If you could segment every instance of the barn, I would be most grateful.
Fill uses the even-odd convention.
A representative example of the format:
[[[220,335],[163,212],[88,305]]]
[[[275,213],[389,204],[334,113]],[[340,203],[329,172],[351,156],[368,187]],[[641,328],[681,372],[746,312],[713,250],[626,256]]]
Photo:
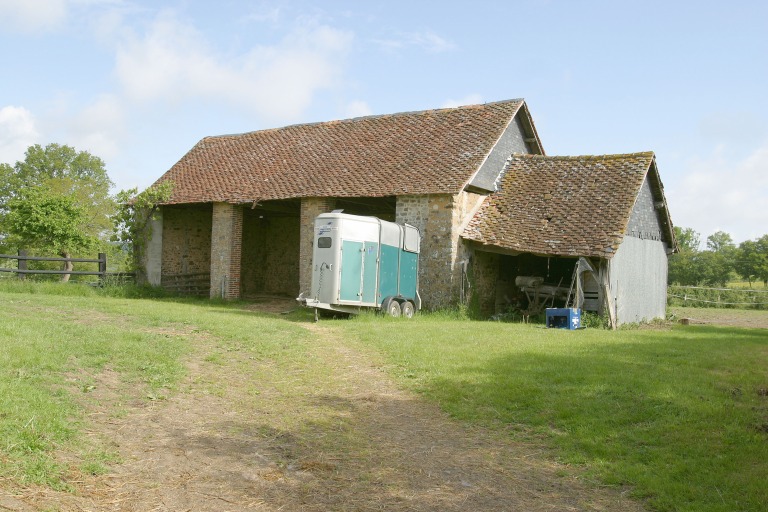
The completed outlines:
[[[418,226],[422,236],[419,278],[423,304],[430,310],[467,302],[479,316],[487,316],[529,297],[531,291],[515,284],[519,276],[538,277],[560,289],[570,285],[575,263],[582,257],[594,267],[594,284],[586,273],[583,288],[595,309],[612,311],[619,322],[662,316],[667,291],[656,286],[666,279],[666,255],[675,244],[653,153],[596,157],[546,157],[525,100],[517,99],[485,104],[298,125],[234,135],[205,137],[157,181],[172,183],[172,197],[160,207],[144,251],[143,270],[148,283],[177,291],[230,299],[266,295],[296,296],[311,286],[312,222],[317,214],[335,210]],[[653,288],[653,306],[623,303],[638,286]],[[642,276],[638,275],[636,256],[639,250],[648,252]],[[543,273],[545,260],[550,273]]]
[[[675,247],[673,229],[654,154],[647,152],[632,154],[566,157],[513,155],[495,193],[489,195],[461,234],[474,250],[476,272],[487,280],[482,289],[495,289],[497,300],[492,309],[498,310],[510,304],[519,291],[524,291],[527,303],[519,306],[524,310],[555,303],[552,299],[568,300],[568,294],[581,295],[578,305],[587,311],[606,312],[614,325],[665,317],[666,309],[667,259]],[[485,310],[490,310],[490,294],[484,294]]]

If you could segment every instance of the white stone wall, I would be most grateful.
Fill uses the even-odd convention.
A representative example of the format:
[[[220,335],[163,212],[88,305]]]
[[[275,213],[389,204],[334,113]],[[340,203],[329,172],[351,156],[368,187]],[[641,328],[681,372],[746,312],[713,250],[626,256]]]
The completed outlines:
[[[147,283],[152,286],[161,286],[162,270],[163,229],[163,224],[162,209],[158,209],[155,213],[154,217],[148,221],[149,236],[143,256]]]

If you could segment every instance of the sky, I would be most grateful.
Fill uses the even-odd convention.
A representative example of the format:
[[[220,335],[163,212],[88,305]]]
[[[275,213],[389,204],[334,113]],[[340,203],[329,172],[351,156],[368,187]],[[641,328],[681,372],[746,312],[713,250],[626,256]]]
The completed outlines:
[[[547,155],[591,155],[654,151],[674,225],[697,230],[703,239],[719,230],[729,233],[736,243],[768,234],[768,3],[764,0],[661,0],[339,1],[151,0],[0,0],[0,162],[14,164],[31,144],[64,143],[102,158],[117,190],[148,187],[205,136],[247,132],[296,124],[525,98]]]

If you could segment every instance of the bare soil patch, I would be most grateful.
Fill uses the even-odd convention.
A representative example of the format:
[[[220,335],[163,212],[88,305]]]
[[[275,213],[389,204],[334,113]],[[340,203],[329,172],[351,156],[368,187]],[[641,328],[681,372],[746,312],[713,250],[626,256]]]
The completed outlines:
[[[768,311],[758,310],[726,309],[710,308],[670,307],[672,313],[680,320],[685,320],[687,324],[698,325],[716,325],[743,328],[759,328],[768,329]]]
[[[91,411],[89,435],[102,439],[121,459],[104,475],[83,475],[72,467],[72,493],[30,488],[0,494],[0,510],[189,511],[358,511],[377,510],[400,511],[520,511],[644,510],[619,490],[600,487],[583,480],[577,470],[556,463],[545,449],[516,441],[513,437],[456,422],[434,406],[399,388],[377,365],[371,355],[340,342],[332,327],[307,323],[314,337],[309,363],[287,369],[234,350],[224,359],[210,357],[216,341],[194,332],[176,333],[193,337],[198,349],[188,362],[189,374],[181,388],[164,399],[149,400],[138,390],[130,390],[109,371],[90,377],[94,387],[87,395]]]

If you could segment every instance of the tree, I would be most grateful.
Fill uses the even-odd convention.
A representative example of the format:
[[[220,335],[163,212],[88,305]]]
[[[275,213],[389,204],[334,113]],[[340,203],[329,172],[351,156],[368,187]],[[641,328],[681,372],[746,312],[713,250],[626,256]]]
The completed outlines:
[[[728,251],[714,251],[708,250],[699,252],[696,257],[696,264],[698,279],[698,283],[711,286],[720,287],[725,287],[730,280],[733,268],[733,259]]]
[[[716,252],[723,252],[735,248],[735,245],[732,238],[728,233],[722,231],[718,231],[708,237],[706,243],[707,249]]]
[[[708,250],[700,253],[702,270],[704,277],[704,282],[714,286],[726,286],[730,279],[735,267],[735,262],[737,250],[732,238],[728,233],[722,231],[718,231],[708,237],[706,244]]]
[[[82,227],[88,218],[86,208],[81,205],[72,197],[54,194],[44,189],[29,189],[12,198],[8,203],[8,213],[5,220],[9,240],[16,243],[21,247],[52,249],[60,254],[68,254],[74,251],[91,249],[99,243],[97,238],[83,231]]]
[[[700,248],[700,234],[691,228],[683,228],[675,226],[674,228],[675,236],[680,251],[686,250],[694,252],[698,252]]]
[[[763,281],[764,285],[768,285],[768,235],[763,235],[760,239],[746,241],[741,243],[738,248],[735,267],[737,272],[751,284],[753,279],[759,279]]]
[[[18,248],[31,248],[44,252],[54,251],[63,257],[70,258],[73,251],[92,249],[100,239],[104,244],[112,226],[111,219],[116,205],[109,192],[113,184],[109,178],[103,160],[84,151],[79,152],[69,146],[49,143],[45,148],[35,145],[28,148],[23,161],[19,161],[12,167],[6,164],[0,165],[0,235],[5,245],[16,244]],[[43,212],[52,216],[48,222],[39,215]]]
[[[707,237],[707,250],[700,250],[701,239],[699,233],[690,228],[684,228],[674,227],[679,251],[671,256],[669,260],[669,282],[684,285],[698,285],[725,286],[728,282],[734,269],[737,250],[730,235],[721,230]]]
[[[686,228],[674,227],[675,235],[678,246],[678,252],[670,256],[669,260],[668,275],[668,282],[683,285],[694,285],[698,284],[704,279],[701,270],[698,260],[700,241],[700,234],[691,228]]]

